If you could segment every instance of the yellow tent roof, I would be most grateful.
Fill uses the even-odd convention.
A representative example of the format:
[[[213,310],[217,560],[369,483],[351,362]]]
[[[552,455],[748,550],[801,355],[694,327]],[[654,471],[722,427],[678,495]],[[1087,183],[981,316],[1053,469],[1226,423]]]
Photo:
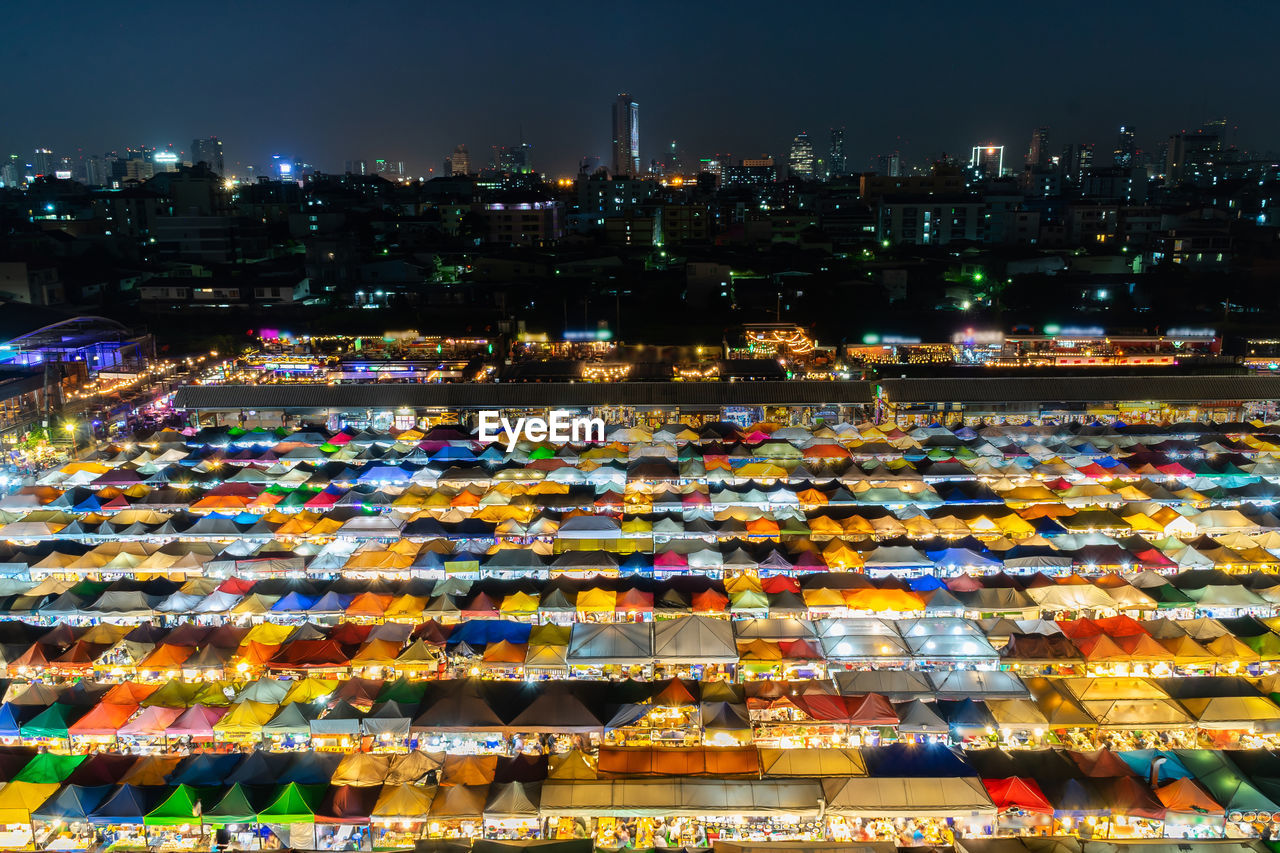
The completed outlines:
[[[830,544],[823,550],[822,554],[829,567],[836,569],[861,568],[865,562],[861,554],[840,540],[832,540]]]
[[[375,819],[402,819],[425,820],[436,792],[435,786],[418,786],[409,784],[385,785],[377,802],[371,811],[371,817]]]
[[[5,784],[0,790],[0,824],[29,824],[31,820],[31,813],[40,807],[59,789],[60,785],[55,783],[35,783],[18,781]]]
[[[295,631],[294,627],[272,623],[262,623],[252,627],[246,634],[241,642],[242,646],[250,642],[257,642],[267,645],[280,645]]]
[[[402,594],[391,602],[384,612],[384,618],[406,617],[407,616],[420,617],[428,601],[428,596],[415,596],[407,594]]]
[[[580,592],[574,605],[579,612],[614,612],[616,605],[616,592],[597,588],[592,588]]]
[[[522,591],[518,591],[504,597],[500,606],[500,612],[507,613],[530,613],[538,611],[539,598]]]
[[[264,724],[270,720],[280,707],[273,703],[264,703],[247,700],[232,705],[227,713],[213,725],[214,731],[228,737],[244,736],[260,733]]]
[[[548,778],[557,780],[578,781],[593,780],[597,778],[597,770],[594,761],[585,753],[576,749],[565,753],[549,756]]]
[[[315,677],[309,677],[296,682],[288,691],[281,704],[287,704],[299,702],[308,703],[332,694],[338,687],[340,682],[336,679],[327,679]]]

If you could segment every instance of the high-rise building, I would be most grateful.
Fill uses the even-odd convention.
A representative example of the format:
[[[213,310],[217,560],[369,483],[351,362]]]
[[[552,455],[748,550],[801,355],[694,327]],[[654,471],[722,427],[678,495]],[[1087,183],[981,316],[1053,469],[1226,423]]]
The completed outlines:
[[[1093,165],[1094,143],[1081,142],[1067,145],[1063,150],[1060,161],[1064,176],[1069,180],[1078,184],[1083,180],[1085,173],[1092,169]]]
[[[365,176],[368,172],[367,161],[360,159],[350,160],[345,161],[345,173],[353,175]]]
[[[1170,137],[1167,149],[1165,167],[1165,186],[1176,186],[1183,183],[1200,184],[1208,180],[1214,164],[1220,160],[1221,139],[1217,134],[1199,133],[1180,133]]]
[[[1026,160],[1026,164],[1034,166],[1047,166],[1050,160],[1049,147],[1049,127],[1038,127],[1033,131]]]
[[[0,167],[0,183],[5,187],[19,187],[25,180],[25,168],[18,154],[10,154]]]
[[[815,162],[815,152],[814,147],[806,132],[802,131],[794,137],[790,149],[788,163],[790,176],[808,180],[814,178]]]
[[[1215,119],[1205,122],[1200,129],[1201,134],[1217,136],[1219,142],[1219,150],[1227,146],[1227,141],[1228,127],[1226,117]]]
[[[517,145],[495,146],[493,155],[494,165],[497,171],[509,174],[527,174],[532,172],[532,145],[522,142]]]
[[[451,175],[470,175],[470,159],[468,150],[465,144],[460,144],[456,146],[450,159],[451,163]]]
[[[375,174],[379,175],[389,180],[398,181],[404,176],[404,165],[403,161],[392,161],[385,158],[376,158],[374,169]]]
[[[1137,153],[1134,130],[1130,127],[1121,125],[1113,155],[1115,165],[1124,166],[1132,165]]]
[[[224,159],[222,141],[215,136],[193,139],[191,153],[191,160],[193,164],[203,162],[207,164],[212,172],[220,176],[224,176]]]
[[[620,93],[612,107],[613,173],[619,175],[639,175],[641,171],[640,163],[638,105],[628,93]]]
[[[832,127],[830,130],[828,163],[829,177],[847,174],[847,160],[845,148],[845,127]]]
[[[108,179],[106,165],[101,157],[96,155],[92,155],[85,159],[85,177],[87,185],[92,186],[108,186],[109,183]]]
[[[35,149],[32,165],[34,169],[34,175],[38,177],[43,176],[53,177],[55,169],[55,158],[50,148],[40,147]]]
[[[684,163],[682,155],[679,148],[677,140],[673,139],[670,143],[668,156],[667,171],[670,174],[682,174],[684,167]]]
[[[885,177],[900,177],[902,174],[902,163],[901,156],[899,151],[895,151],[890,154],[879,155],[876,159],[876,171],[878,175]]]
[[[973,175],[978,178],[998,178],[1004,174],[1004,145],[989,145],[973,146],[970,165]]]

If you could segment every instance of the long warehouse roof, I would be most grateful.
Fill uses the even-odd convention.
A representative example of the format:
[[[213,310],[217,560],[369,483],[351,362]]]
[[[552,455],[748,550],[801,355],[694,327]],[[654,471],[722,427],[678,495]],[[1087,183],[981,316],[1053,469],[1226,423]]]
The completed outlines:
[[[196,410],[306,410],[384,408],[492,409],[608,406],[655,406],[714,407],[738,405],[853,405],[873,402],[876,383],[863,381],[746,381],[740,382],[514,383],[359,384],[337,385],[275,384],[257,385],[191,385],[178,389],[176,406]],[[1149,375],[1142,376],[976,377],[885,379],[880,382],[886,397],[894,403],[948,403],[1162,401],[1193,402],[1254,401],[1280,398],[1280,377],[1241,375],[1187,376]]]
[[[862,404],[872,402],[872,384],[861,381],[802,382],[796,381],[736,382],[519,383],[471,383],[314,385],[296,384],[183,386],[176,395],[177,408],[223,410],[409,408],[484,409],[611,406],[656,406],[813,405]]]

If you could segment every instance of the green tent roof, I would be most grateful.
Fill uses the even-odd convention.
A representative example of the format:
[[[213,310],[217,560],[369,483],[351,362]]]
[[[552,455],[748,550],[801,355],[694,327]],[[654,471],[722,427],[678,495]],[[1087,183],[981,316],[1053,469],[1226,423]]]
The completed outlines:
[[[749,589],[744,589],[731,594],[731,610],[768,610],[768,598],[763,592]]]
[[[1271,631],[1267,633],[1250,637],[1239,637],[1238,639],[1258,654],[1265,661],[1280,660],[1280,636]]]
[[[411,704],[420,703],[425,695],[428,687],[427,682],[412,682],[402,676],[395,681],[383,686],[376,699],[378,703],[389,701],[393,701]]]
[[[259,823],[284,824],[311,823],[315,820],[314,809],[323,795],[325,786],[302,786],[296,783],[289,783],[281,794],[265,809],[258,813]]]
[[[242,785],[236,783],[224,794],[217,804],[203,813],[201,819],[203,824],[209,826],[223,826],[235,824],[248,824],[257,822],[257,815]]]
[[[193,823],[200,823],[200,818],[196,816],[197,804],[201,798],[199,789],[180,783],[162,803],[145,816],[143,821],[145,826],[174,826]]]
[[[1193,599],[1182,591],[1170,584],[1164,584],[1156,587],[1144,588],[1142,591],[1154,599],[1159,609],[1179,609],[1193,607],[1195,603]]]
[[[53,703],[21,727],[21,735],[25,738],[69,738],[68,727],[83,715],[87,709],[63,703]]]
[[[85,759],[86,755],[63,755],[51,753],[40,753],[33,757],[12,781],[19,781],[35,783],[62,783]]]

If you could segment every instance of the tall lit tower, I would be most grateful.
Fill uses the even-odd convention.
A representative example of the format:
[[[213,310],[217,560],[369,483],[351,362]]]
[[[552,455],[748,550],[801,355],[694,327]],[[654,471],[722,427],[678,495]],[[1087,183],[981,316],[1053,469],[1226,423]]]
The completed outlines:
[[[1026,160],[1026,164],[1034,166],[1048,166],[1050,156],[1048,147],[1049,141],[1049,127],[1037,127],[1033,132]]]
[[[613,174],[634,176],[640,174],[639,133],[638,105],[628,93],[620,93],[612,107]]]
[[[1004,145],[973,146],[970,167],[975,177],[982,178],[998,178],[1004,174],[1003,160],[1004,156]]]
[[[789,153],[789,171],[792,176],[807,180],[814,178],[815,160],[816,160],[814,147],[806,132],[800,132],[792,141]]]
[[[45,176],[53,178],[55,170],[55,160],[52,152],[49,148],[41,147],[35,149],[33,162],[34,172],[36,176]]]
[[[1123,166],[1131,165],[1136,153],[1135,137],[1134,130],[1128,126],[1120,126],[1116,147],[1114,151],[1114,161],[1116,165]]]
[[[209,137],[192,140],[191,159],[192,163],[206,162],[212,171],[219,176],[224,175],[224,161],[222,141],[217,137]]]
[[[845,127],[833,127],[830,129],[828,165],[830,176],[834,177],[847,173],[847,160],[845,148]]]

